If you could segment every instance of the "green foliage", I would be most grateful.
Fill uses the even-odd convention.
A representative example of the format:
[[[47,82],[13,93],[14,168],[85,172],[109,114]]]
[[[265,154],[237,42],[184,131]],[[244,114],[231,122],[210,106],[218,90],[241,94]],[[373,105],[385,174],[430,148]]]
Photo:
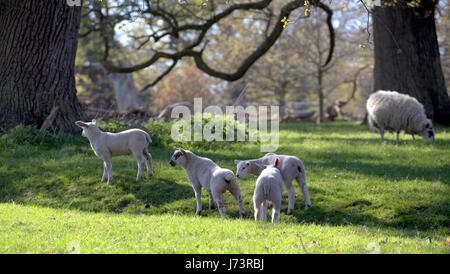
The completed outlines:
[[[173,139],[171,137],[171,127],[173,123],[169,122],[165,122],[161,120],[156,120],[152,118],[148,120],[148,122],[144,125],[150,132],[150,133],[152,140],[151,146],[159,147],[163,147],[170,148],[174,143]]]
[[[239,213],[235,200],[229,193],[224,193],[223,199],[227,212],[227,219],[222,220],[217,210],[208,210],[208,193],[202,192],[202,217],[195,216],[195,196],[182,168],[169,166],[168,161],[172,153],[171,146],[174,142],[162,136],[170,137],[171,124],[152,120],[146,125],[155,135],[161,137],[159,144],[148,148],[153,158],[154,175],[152,179],[136,182],[136,160],[130,156],[113,158],[113,175],[115,180],[112,186],[100,182],[103,170],[102,161],[96,157],[87,143],[66,141],[64,147],[47,147],[27,143],[27,138],[14,139],[13,134],[1,137],[13,145],[2,147],[0,158],[0,253],[67,253],[69,243],[78,243],[82,253],[302,253],[312,253],[369,253],[368,247],[378,243],[381,253],[448,253],[450,248],[444,245],[449,232],[449,164],[450,132],[448,128],[437,127],[437,139],[433,145],[428,145],[421,140],[412,141],[410,136],[401,135],[401,143],[395,143],[395,136],[382,143],[378,134],[356,123],[342,122],[320,124],[292,123],[280,124],[280,146],[277,153],[296,155],[304,161],[312,206],[310,210],[304,211],[304,201],[299,186],[294,184],[296,195],[294,215],[286,215],[288,194],[283,192],[281,223],[272,225],[268,222],[256,222],[252,221],[253,207],[251,203],[256,177],[249,176],[239,181],[247,217],[238,220]],[[263,156],[257,143],[248,143],[245,147],[235,142],[211,152],[208,147],[195,149],[196,154],[210,158],[221,166],[235,171],[234,159],[250,159]],[[13,140],[23,144],[12,144]]]
[[[99,120],[97,123],[98,127],[103,131],[110,132],[118,132],[127,128],[127,125],[122,121],[120,121],[112,119],[112,120],[105,121]]]
[[[12,129],[6,134],[2,135],[0,138],[0,147],[5,148],[8,146],[24,145],[41,146],[48,148],[55,147],[59,147],[65,144],[74,143],[85,144],[87,143],[79,138],[61,133],[55,133],[43,132],[39,131],[35,125],[19,125]]]
[[[249,176],[239,181],[247,217],[238,220],[239,213],[235,200],[229,193],[224,193],[223,199],[227,212],[227,219],[222,220],[217,210],[208,210],[208,193],[202,192],[202,217],[195,216],[195,196],[182,168],[169,166],[172,141],[161,138],[161,144],[148,148],[153,158],[154,176],[149,180],[135,182],[137,168],[133,156],[113,157],[113,175],[115,180],[112,186],[100,182],[103,170],[102,160],[96,156],[84,138],[67,139],[64,146],[45,146],[26,143],[26,138],[16,138],[23,145],[16,145],[12,134],[1,137],[12,144],[1,148],[0,165],[0,253],[46,252],[51,253],[66,253],[68,244],[78,242],[82,253],[290,253],[304,253],[300,238],[309,253],[367,253],[368,244],[379,243],[382,253],[449,253],[449,248],[444,243],[449,234],[450,207],[448,200],[450,193],[449,177],[450,129],[443,127],[436,127],[436,142],[432,146],[419,139],[413,141],[410,136],[402,135],[399,143],[395,142],[395,136],[386,136],[386,142],[381,142],[378,134],[355,122],[337,122],[318,125],[307,123],[289,123],[280,125],[280,146],[277,153],[295,155],[304,161],[312,206],[308,211],[303,210],[304,202],[299,185],[293,184],[296,192],[295,208],[292,215],[286,215],[288,196],[283,192],[281,223],[273,225],[268,222],[253,222],[252,217],[253,211],[252,198],[256,177]],[[197,148],[194,153],[210,158],[221,166],[236,171],[233,159],[251,159],[263,156],[257,143],[242,144],[235,142],[224,148]],[[158,136],[170,137],[171,124],[153,120],[147,127]]]
[[[210,114],[212,115],[203,115],[202,118],[196,115],[191,116],[190,125],[186,125],[186,120],[178,119],[170,122],[158,121],[151,119],[144,126],[151,132],[152,140],[151,146],[158,146],[171,149],[174,146],[195,150],[200,149],[208,150],[222,148],[226,148],[232,145],[241,144],[241,145],[250,143],[249,138],[249,128],[248,124],[245,124],[244,132],[245,136],[245,141],[238,141],[237,136],[238,126],[241,124],[232,117],[227,117],[223,115]],[[207,125],[211,126],[211,132],[214,133],[220,129],[215,126],[220,124],[222,129],[222,137],[224,141],[220,141],[214,140],[208,141],[203,138],[199,141],[194,141],[194,133],[195,119],[201,119],[201,128],[204,129]],[[172,137],[172,128],[176,126],[179,122],[179,136],[183,133],[183,129],[191,128],[190,132],[186,133],[190,135],[179,138],[186,141],[175,141]],[[227,141],[227,136],[234,128],[234,139],[231,141]],[[254,141],[253,143],[258,143],[258,141]]]

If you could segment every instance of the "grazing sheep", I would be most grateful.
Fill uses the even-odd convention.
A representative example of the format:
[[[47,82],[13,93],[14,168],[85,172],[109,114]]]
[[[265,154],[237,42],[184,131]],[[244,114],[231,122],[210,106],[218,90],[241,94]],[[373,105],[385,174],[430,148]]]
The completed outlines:
[[[144,163],[147,169],[147,178],[151,178],[153,176],[152,163],[152,156],[147,150],[148,146],[152,141],[149,135],[144,131],[139,129],[131,129],[118,133],[102,132],[97,126],[95,118],[92,122],[84,122],[78,121],[74,123],[83,129],[82,135],[88,138],[92,148],[97,156],[101,157],[104,162],[104,171],[101,182],[104,182],[107,178],[107,184],[109,185],[113,183],[112,172],[112,157],[116,156],[133,154],[137,161],[138,165],[137,181],[142,179],[144,171]]]
[[[254,207],[254,214],[255,220],[266,220],[266,212],[268,201],[271,201],[273,206],[272,211],[272,223],[280,220],[281,216],[280,211],[281,207],[282,193],[282,179],[280,171],[278,168],[279,163],[279,159],[276,157],[275,164],[268,166],[259,166],[263,170],[257,179],[253,197]]]
[[[211,210],[216,202],[220,214],[223,219],[225,216],[225,207],[222,201],[221,196],[226,190],[230,191],[238,203],[241,218],[244,214],[244,208],[239,185],[236,180],[234,174],[231,170],[222,168],[217,165],[210,159],[198,156],[188,150],[184,150],[180,148],[174,148],[175,150],[169,162],[172,167],[178,165],[184,168],[187,176],[194,190],[197,203],[196,215],[199,215],[202,209],[201,202],[201,190],[202,186],[209,194],[209,207]]]
[[[309,196],[308,188],[306,184],[306,175],[304,166],[301,160],[295,156],[283,155],[279,155],[272,153],[268,153],[263,157],[258,159],[239,161],[241,160],[235,160],[237,167],[237,171],[236,176],[239,178],[243,178],[250,174],[257,176],[262,172],[261,165],[269,165],[274,163],[275,159],[279,157],[279,167],[283,181],[288,193],[288,209],[287,214],[291,214],[294,208],[295,196],[295,191],[292,182],[295,178],[296,179],[302,191],[305,201],[305,210],[309,209],[311,206],[311,202]]]
[[[396,132],[397,141],[399,141],[399,132],[403,129],[407,134],[411,134],[414,140],[414,134],[421,135],[424,139],[433,141],[435,134],[430,120],[426,116],[424,110],[423,105],[414,98],[408,95],[399,93],[395,91],[387,91],[379,90],[368,98],[366,105],[368,116],[368,121],[370,126],[378,130],[381,136],[382,142],[384,139],[384,131]]]

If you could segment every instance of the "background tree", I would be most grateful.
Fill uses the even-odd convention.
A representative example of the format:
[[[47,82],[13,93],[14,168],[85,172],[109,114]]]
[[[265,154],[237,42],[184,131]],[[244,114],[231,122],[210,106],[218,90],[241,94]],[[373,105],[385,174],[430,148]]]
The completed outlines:
[[[175,69],[157,84],[154,90],[153,97],[154,95],[153,103],[159,113],[165,106],[179,102],[193,102],[193,97],[198,97],[202,98],[202,103],[203,107],[210,105],[214,105],[218,103],[222,103],[219,92],[216,86],[219,84],[219,80],[215,78],[206,75],[196,68],[195,64],[183,64]]]
[[[82,108],[76,96],[74,69],[75,56],[77,48],[77,38],[80,21],[81,7],[69,7],[65,1],[21,1],[5,0],[0,2],[0,22],[2,26],[0,30],[1,43],[0,50],[0,124],[4,131],[20,123],[41,125],[54,108],[58,109],[53,124],[54,128],[66,132],[73,132],[77,131],[74,121],[82,117]]]
[[[424,105],[427,116],[442,124],[450,124],[450,102],[441,65],[439,48],[436,31],[435,10],[438,1],[429,0],[415,1],[383,1],[381,7],[374,7],[372,14],[373,26],[375,63],[374,74],[375,84],[374,89],[394,90],[411,95],[416,98]]]

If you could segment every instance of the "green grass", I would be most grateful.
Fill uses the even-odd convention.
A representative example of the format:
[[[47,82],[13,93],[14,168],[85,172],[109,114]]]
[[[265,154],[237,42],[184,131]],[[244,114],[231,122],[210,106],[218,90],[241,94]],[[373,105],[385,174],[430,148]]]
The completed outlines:
[[[284,189],[281,223],[272,225],[268,222],[257,223],[252,220],[253,209],[251,201],[256,177],[249,177],[239,181],[247,214],[246,218],[240,220],[236,203],[229,193],[224,195],[224,202],[227,209],[227,219],[222,221],[217,210],[207,210],[207,193],[203,191],[203,211],[201,217],[195,216],[195,202],[194,193],[182,169],[169,167],[168,162],[173,150],[161,146],[148,148],[153,156],[155,174],[153,179],[135,182],[137,167],[133,156],[113,158],[114,185],[110,186],[100,182],[103,170],[101,159],[95,156],[87,141],[81,137],[49,144],[34,145],[0,144],[0,253],[66,253],[79,244],[81,253],[368,253],[367,246],[377,242],[382,253],[449,253],[450,248],[444,244],[450,235],[450,128],[438,127],[436,143],[430,145],[421,140],[412,141],[410,136],[401,135],[401,143],[396,143],[392,134],[384,144],[380,140],[379,135],[354,122],[338,122],[319,125],[291,123],[280,125],[280,146],[277,153],[295,155],[302,159],[305,165],[309,190],[313,208],[308,211],[304,211],[304,201],[299,187],[295,184],[296,194],[294,215],[285,215],[287,208],[287,194]],[[232,160],[262,157],[258,144],[238,144],[214,151],[198,149],[193,152],[213,159],[220,166],[236,170]],[[151,208],[143,207],[147,202]]]

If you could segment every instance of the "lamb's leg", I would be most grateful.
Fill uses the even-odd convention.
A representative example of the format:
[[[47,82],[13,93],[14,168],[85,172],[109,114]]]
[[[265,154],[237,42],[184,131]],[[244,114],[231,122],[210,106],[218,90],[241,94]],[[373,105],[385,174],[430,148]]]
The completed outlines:
[[[201,198],[201,185],[199,184],[195,184],[197,185],[193,185],[193,190],[194,188],[195,195],[197,206],[196,211],[196,215],[200,215],[201,211],[202,211]]]
[[[148,149],[144,149],[144,155],[146,159],[145,164],[146,164],[147,172],[147,177],[148,179],[152,177],[154,173],[153,174],[152,163],[152,158],[151,154],[146,150]]]
[[[209,199],[209,209],[214,209],[216,206],[215,202],[213,198],[212,193],[211,191],[208,191]]]
[[[244,207],[239,185],[235,182],[232,182],[229,189],[232,194],[234,197],[238,205],[239,209],[240,217],[243,217],[245,213]]]
[[[267,220],[267,209],[269,205],[269,201],[267,200],[263,200],[260,204],[260,220],[264,220],[263,221]]]
[[[112,174],[112,163],[111,158],[107,158],[103,161],[105,161],[107,176],[108,177],[107,180],[107,184],[110,185],[111,185],[113,181]]]
[[[260,208],[257,203],[258,202],[254,201],[254,217],[255,221],[261,220],[260,219]]]
[[[383,129],[379,129],[379,131],[381,138],[382,143],[384,140],[384,130]]]
[[[223,193],[219,193],[213,189],[212,192],[214,201],[216,202],[218,210],[222,218],[225,218],[225,212],[226,212],[224,204],[221,198],[221,194]]]
[[[254,209],[254,215],[255,221],[261,220],[261,214],[262,204],[264,201],[259,197],[260,196],[254,195],[253,199]]]
[[[279,201],[273,201],[272,203],[273,207],[272,212],[272,223],[279,221],[281,217],[280,211],[281,207],[281,200]]]
[[[290,183],[285,183],[285,186],[287,190],[288,194],[288,206],[287,215],[292,214],[293,209],[294,211],[295,197],[295,190],[293,184],[292,186],[292,182],[288,182]]]
[[[415,138],[414,134],[410,134],[412,135],[412,139],[415,140]]]
[[[396,131],[396,139],[398,143],[399,141],[399,131]]]
[[[142,151],[132,151],[132,153],[136,160],[137,161],[138,169],[136,180],[137,181],[138,181],[142,180],[144,171],[144,167],[146,159]]]
[[[138,171],[136,179],[136,181],[139,181],[143,179],[144,170],[145,162],[145,158],[140,158],[142,159],[137,160],[138,166]]]
[[[305,177],[302,175],[304,174],[299,174],[296,178],[297,181],[302,191],[305,201],[305,210],[307,210],[311,208],[311,203],[309,195],[308,186],[307,188]]]
[[[107,173],[107,166],[105,161],[104,164],[104,170],[101,182],[105,182],[107,179],[108,178]]]

